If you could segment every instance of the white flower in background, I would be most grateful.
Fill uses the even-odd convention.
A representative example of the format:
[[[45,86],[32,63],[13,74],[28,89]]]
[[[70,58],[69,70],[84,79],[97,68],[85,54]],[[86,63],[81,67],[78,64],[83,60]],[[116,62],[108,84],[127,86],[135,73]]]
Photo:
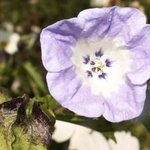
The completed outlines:
[[[109,6],[109,4],[110,0],[90,0],[90,3],[91,7],[103,7],[101,6],[105,7],[103,6]]]
[[[127,132],[123,131],[121,132],[115,132],[114,134],[117,142],[116,144],[113,140],[109,139],[109,141],[108,141],[110,145],[111,149],[112,150],[140,150],[140,145],[138,139],[136,137],[132,136],[130,132]]]
[[[21,86],[21,81],[19,79],[15,79],[12,84],[11,86],[11,90],[16,93],[19,93],[19,89]]]
[[[69,140],[72,136],[75,130],[76,125],[69,123],[61,121],[56,121],[55,128],[55,130],[52,137],[55,141],[59,143]]]
[[[110,150],[109,145],[107,141],[104,136],[100,133],[91,129],[77,125],[69,123],[68,123],[61,121],[56,121],[54,134],[53,134],[52,138],[57,142],[62,142],[66,141],[70,139],[69,150]]]
[[[4,30],[0,30],[0,49],[4,49],[6,53],[10,54],[11,55],[12,55],[18,51],[18,46],[17,46],[20,39],[20,35],[16,33],[14,33],[8,32]]]
[[[9,38],[9,40],[7,46],[6,45],[5,50],[8,54],[12,55],[18,51],[18,46],[17,46],[20,39],[20,38],[19,34],[15,33],[12,33]]]
[[[36,26],[37,25],[32,25],[31,27],[31,31],[34,33],[39,34],[41,31],[40,27]]]
[[[91,129],[80,126],[77,126],[75,131],[72,137],[71,138],[69,148],[69,150],[110,150],[109,145],[107,142],[107,141],[103,135],[96,131],[92,130]]]
[[[18,25],[16,25],[15,30],[17,33],[23,33],[24,30],[22,26]]]
[[[121,132],[115,132],[116,142],[116,144],[113,140],[109,139],[108,142],[105,137],[100,133],[91,129],[81,126],[65,122],[61,121],[56,121],[54,135],[53,133],[52,139],[59,143],[64,142],[70,139],[70,142],[68,150],[140,150],[140,147],[138,139],[135,137],[131,136],[131,134],[132,133],[123,131]]]

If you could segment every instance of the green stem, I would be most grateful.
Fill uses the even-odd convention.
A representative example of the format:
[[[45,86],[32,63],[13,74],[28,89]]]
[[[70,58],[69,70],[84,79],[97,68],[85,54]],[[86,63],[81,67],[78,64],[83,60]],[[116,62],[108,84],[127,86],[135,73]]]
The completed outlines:
[[[54,111],[54,115],[55,113],[56,115],[61,113],[65,110],[67,109],[61,106],[58,107],[52,111]]]

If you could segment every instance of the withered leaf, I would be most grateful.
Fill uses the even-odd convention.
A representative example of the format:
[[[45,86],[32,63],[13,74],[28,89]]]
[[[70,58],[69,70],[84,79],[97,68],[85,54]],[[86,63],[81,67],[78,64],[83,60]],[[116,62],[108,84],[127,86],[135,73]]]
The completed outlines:
[[[14,125],[13,124],[13,129],[15,137],[15,141],[12,145],[14,150],[24,150],[28,149],[35,150],[46,150],[49,146],[51,139],[52,133],[54,129],[54,125],[49,118],[42,110],[39,102],[34,102],[31,116],[28,118],[26,114],[26,110],[27,104],[26,102],[23,102],[20,107],[18,111],[17,119]],[[21,146],[24,145],[23,147]]]

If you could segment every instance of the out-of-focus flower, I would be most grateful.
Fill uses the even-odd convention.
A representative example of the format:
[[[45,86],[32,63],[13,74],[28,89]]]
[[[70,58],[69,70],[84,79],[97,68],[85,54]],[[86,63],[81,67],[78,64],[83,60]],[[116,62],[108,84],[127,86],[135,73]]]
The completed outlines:
[[[68,123],[61,121],[56,121],[54,134],[53,134],[52,138],[57,142],[62,142],[66,141],[70,139],[69,150],[74,150],[72,149],[81,150],[110,150],[109,145],[107,141],[104,136],[100,133],[91,129],[77,125],[69,123]]]
[[[21,83],[19,79],[15,79],[17,80],[14,80],[11,86],[11,90],[16,93],[19,93],[19,88],[21,87]]]
[[[107,141],[105,137],[100,133],[91,129],[81,126],[61,121],[56,121],[54,135],[53,133],[52,139],[59,143],[62,142],[64,142],[70,139],[69,150],[74,150],[72,149],[81,150],[140,150],[140,145],[138,140],[136,137],[132,136],[130,132],[120,131],[122,132],[116,132],[114,133],[116,140],[116,142],[115,142],[111,139],[110,139]]]
[[[15,31],[18,33],[23,33],[23,27],[19,25],[18,24],[15,28]]]
[[[31,31],[37,34],[39,34],[41,30],[40,27],[39,27],[35,25],[34,25],[32,26],[31,27]]]
[[[8,54],[12,55],[18,51],[18,45],[17,47],[19,40],[20,42],[20,38],[19,34],[15,33],[12,33],[9,38],[9,40],[7,46],[6,45],[5,50]]]
[[[150,25],[146,25],[146,19],[143,13],[136,9],[132,8],[109,7],[107,8],[98,8],[85,10],[79,13],[78,17],[60,21],[44,29],[41,34],[41,39],[42,57],[43,63],[48,72],[47,77],[47,82],[49,90],[53,97],[61,103],[61,105],[73,111],[78,114],[88,117],[98,117],[102,115],[109,121],[114,122],[118,122],[134,118],[140,115],[143,109],[146,95],[147,81],[150,77],[150,52],[149,48],[150,44]]]
[[[141,5],[139,1],[135,0],[136,1],[131,2],[129,6],[132,7],[136,8],[142,11],[143,12],[145,12],[145,10],[143,6]]]
[[[90,5],[93,7],[100,7],[109,6],[110,0],[90,0]]]
[[[0,49],[4,49],[6,53],[10,54],[11,55],[12,55],[18,51],[18,46],[17,46],[20,39],[20,35],[16,33],[13,33],[2,30],[0,30]]]
[[[14,25],[10,22],[7,21],[2,23],[2,27],[7,31],[9,32],[13,32],[14,30]]]
[[[140,150],[140,145],[138,139],[136,137],[132,136],[130,132],[127,132],[123,131],[121,132],[115,132],[114,134],[117,142],[112,141],[114,140],[109,139],[109,143],[111,148],[111,150]]]

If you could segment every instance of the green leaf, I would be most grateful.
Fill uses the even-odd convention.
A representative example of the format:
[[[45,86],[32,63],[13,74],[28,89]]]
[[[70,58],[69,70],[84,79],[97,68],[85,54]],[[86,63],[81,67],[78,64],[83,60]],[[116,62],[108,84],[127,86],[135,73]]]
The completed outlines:
[[[108,139],[112,139],[115,143],[116,141],[116,139],[114,135],[114,132],[102,132],[102,134]]]
[[[18,111],[17,119],[13,126],[13,131],[15,138],[15,140],[12,145],[12,148],[16,150],[46,150],[50,143],[54,125],[53,123],[47,115],[41,110],[39,102],[34,102],[31,116],[28,118],[26,114],[26,112],[27,102],[23,102],[25,103],[22,103]]]
[[[47,91],[46,90],[45,84],[44,83],[42,77],[35,67],[29,62],[25,62],[27,63],[24,63],[24,67],[26,71],[31,78],[33,80],[30,80],[30,85],[32,88],[32,89],[35,93],[35,95],[39,95],[37,88],[38,88],[43,92]]]
[[[3,103],[1,104],[0,105],[0,146],[1,150],[11,150],[11,143],[13,142],[14,138],[13,133],[11,129],[12,129],[12,126],[16,119],[17,113],[18,108],[20,107],[21,103],[23,100],[23,98],[17,98]]]
[[[0,104],[1,104],[9,99],[10,99],[6,91],[1,87],[0,88]]]
[[[5,100],[4,102],[0,104],[0,150],[47,150],[50,144],[52,133],[54,129],[54,125],[55,121],[54,117],[51,113],[50,109],[49,107],[48,111],[44,104],[41,108],[41,102],[38,102],[32,99],[30,99],[26,96],[23,96],[25,97],[12,99],[9,101]]]
[[[48,95],[44,97],[34,97],[33,100],[36,101],[40,102],[42,111],[46,114],[47,114],[47,116],[51,118],[55,118],[55,117],[54,111],[58,109],[58,108],[62,108],[60,105],[52,96]],[[53,120],[55,123],[55,119]]]
[[[32,99],[35,100],[39,102],[41,102],[41,104],[48,108],[52,108],[50,109],[55,110],[61,107],[62,108],[58,102],[50,95],[45,95],[47,96],[41,97],[36,96],[36,97]]]

